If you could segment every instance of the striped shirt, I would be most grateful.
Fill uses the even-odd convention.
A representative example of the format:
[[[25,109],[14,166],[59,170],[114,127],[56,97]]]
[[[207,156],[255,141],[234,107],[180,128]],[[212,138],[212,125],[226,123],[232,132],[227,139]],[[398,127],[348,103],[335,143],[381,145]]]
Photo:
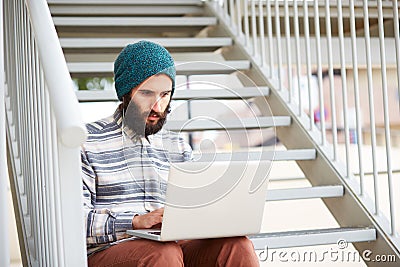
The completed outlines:
[[[177,134],[169,131],[163,130],[146,138],[135,135],[132,131],[123,126],[121,112],[117,109],[113,115],[105,119],[93,123],[87,124],[88,136],[87,142],[82,146],[81,152],[84,206],[86,229],[86,235],[88,254],[92,253],[128,238],[124,231],[132,228],[132,222],[133,216],[143,214],[163,206],[170,162],[181,162],[191,160],[192,151],[189,145]]]

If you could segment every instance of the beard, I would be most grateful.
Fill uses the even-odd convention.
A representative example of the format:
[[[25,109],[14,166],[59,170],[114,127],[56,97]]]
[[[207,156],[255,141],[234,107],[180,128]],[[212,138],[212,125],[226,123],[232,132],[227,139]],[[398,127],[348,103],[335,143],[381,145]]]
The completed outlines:
[[[133,101],[131,101],[125,110],[123,118],[124,124],[126,126],[137,134],[141,136],[147,137],[156,133],[160,131],[164,125],[166,121],[167,116],[170,110],[170,104],[169,102],[164,112],[156,112],[152,110],[143,112],[141,112],[140,107]],[[150,124],[146,122],[148,117],[154,115],[158,117],[158,121],[154,124]]]

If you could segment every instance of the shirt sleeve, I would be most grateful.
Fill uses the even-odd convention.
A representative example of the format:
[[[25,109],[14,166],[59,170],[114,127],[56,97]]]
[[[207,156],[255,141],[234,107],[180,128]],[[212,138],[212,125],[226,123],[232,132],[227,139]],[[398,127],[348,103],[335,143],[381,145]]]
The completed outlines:
[[[117,232],[124,232],[129,229],[132,229],[132,218],[137,214],[133,212],[114,213],[109,209],[105,208],[101,209],[95,209],[96,197],[96,175],[84,151],[82,149],[81,151],[82,173],[83,185],[84,221],[85,219],[87,245],[110,243],[111,242],[117,241]]]

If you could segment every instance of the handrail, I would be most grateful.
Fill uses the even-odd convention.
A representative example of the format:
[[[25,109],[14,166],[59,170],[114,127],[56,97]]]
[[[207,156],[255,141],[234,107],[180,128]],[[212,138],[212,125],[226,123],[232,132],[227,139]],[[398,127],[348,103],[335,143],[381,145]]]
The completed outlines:
[[[15,200],[16,215],[23,265],[30,266],[87,266],[84,224],[79,215],[83,208],[80,162],[80,146],[85,140],[87,135],[69,73],[48,7],[45,0],[4,0],[4,26],[5,76],[6,88],[5,93],[6,119],[1,121],[6,123],[10,180],[11,190]]]
[[[26,0],[26,4],[29,12],[30,20],[34,30],[35,35],[35,39],[38,45],[39,54],[48,88],[53,110],[56,118],[58,133],[63,144],[68,147],[79,147],[86,139],[87,133],[81,115],[77,99],[73,90],[73,85],[61,47],[54,25],[46,0]]]
[[[0,218],[4,218],[0,220],[0,266],[9,266],[10,262],[8,226],[9,222],[5,219],[8,215],[8,203],[7,176],[6,141],[5,102],[5,94],[4,67],[4,45],[3,28],[1,25],[0,30]],[[3,2],[4,1],[0,0],[0,21],[3,22]]]
[[[333,169],[340,182],[352,189],[353,199],[361,206],[366,207],[364,211],[386,239],[396,254],[400,256],[400,244],[398,219],[400,215],[395,197],[400,191],[394,184],[393,170],[399,167],[392,154],[392,123],[399,124],[399,105],[393,92],[400,92],[400,51],[398,9],[398,1],[336,0],[292,1],[274,0],[233,0],[229,4],[240,5],[251,11],[241,19],[233,19],[235,14],[228,12],[234,9],[225,7],[227,1],[210,0],[210,8],[228,30],[235,41],[249,57],[256,72],[263,75],[264,81],[270,86],[272,95],[277,95],[283,106],[287,105],[289,114],[312,141],[312,145],[326,158],[326,165]],[[376,141],[378,124],[384,124],[384,155],[381,160],[385,160],[386,177],[378,177],[377,160],[378,145]],[[258,29],[253,27],[251,37],[246,30],[239,32],[237,23],[249,24],[257,19],[254,5],[261,5],[260,9],[267,10],[264,14],[258,14],[259,25]],[[363,127],[370,127],[371,135],[371,146],[367,149],[362,141]],[[364,164],[372,157],[372,177],[366,177]],[[321,44],[327,45],[327,51],[322,51],[329,59],[323,63],[321,59]],[[322,83],[322,67],[329,75],[329,79],[324,86]],[[326,32],[320,29],[319,19],[325,15]],[[334,82],[334,69],[340,70],[341,82]],[[356,18],[363,18],[364,28],[356,29]],[[331,21],[337,23],[335,41],[332,37]],[[316,71],[315,86],[310,82],[312,68]],[[260,60],[268,48],[270,55],[266,63]],[[294,13],[293,30],[287,20],[291,13]],[[357,154],[350,153],[351,143],[357,144]],[[289,81],[297,79],[297,88],[291,88]],[[393,23],[393,28],[385,27],[384,19]],[[340,158],[338,154],[338,142],[344,148]],[[350,24],[350,36],[345,35],[344,28]],[[326,135],[332,137],[333,145],[325,141]],[[266,38],[259,47],[256,38]],[[304,80],[304,90],[301,90],[300,80]],[[326,108],[327,114],[332,114],[331,118],[323,116]],[[310,21],[314,21],[314,29],[309,28]],[[285,32],[281,31],[279,24],[285,25]],[[275,22],[274,33],[271,26],[273,18]],[[351,169],[352,164],[358,168],[357,172]],[[368,95],[358,92],[364,88]],[[246,36],[245,42],[241,39],[242,34]],[[279,40],[284,32],[285,40]],[[332,57],[333,52],[337,55],[337,60]],[[383,190],[387,191],[386,195],[379,193]],[[300,29],[300,18],[304,24]],[[296,62],[292,64],[292,53]],[[370,24],[375,24],[371,32]],[[372,65],[377,70],[373,74]],[[280,73],[288,73],[286,78]],[[287,70],[296,68],[296,72]],[[384,203],[388,208],[379,205]],[[266,28],[268,35],[264,36]],[[376,78],[381,81],[375,83]],[[268,70],[264,65],[270,66]]]

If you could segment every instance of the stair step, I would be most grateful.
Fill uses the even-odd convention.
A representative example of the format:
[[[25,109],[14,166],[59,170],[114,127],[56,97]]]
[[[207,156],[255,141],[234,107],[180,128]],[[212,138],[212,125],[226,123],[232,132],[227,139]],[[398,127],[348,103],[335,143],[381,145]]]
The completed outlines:
[[[173,100],[197,100],[206,99],[204,100],[213,99],[246,99],[254,97],[263,96],[269,96],[269,87],[243,87],[245,88],[221,89],[196,89],[182,90],[178,90],[174,93]]]
[[[225,61],[217,61],[213,62],[207,61],[195,61],[187,62],[175,61],[176,69],[178,74],[188,75],[195,74],[227,74],[232,73],[238,70],[248,70],[250,67],[250,61],[246,60],[229,60]]]
[[[166,129],[173,131],[185,132],[190,131],[220,130],[230,130],[257,129],[273,127],[282,126],[289,126],[291,122],[291,118],[288,116],[275,116],[271,117],[244,118],[236,119],[220,119],[216,120],[205,117],[198,118],[190,120],[174,121],[167,121],[165,125]]]
[[[66,3],[58,4],[50,4],[49,7],[52,15],[58,15],[105,15],[109,16],[122,15],[155,15],[160,16],[169,15],[185,15],[189,14],[194,15],[202,15],[204,10],[202,6],[192,6],[188,5],[182,6],[168,6],[166,2],[156,8],[153,6],[144,5],[142,6],[138,5],[134,5],[130,2],[119,5],[107,5],[102,3],[100,4],[92,5],[88,4],[70,5]]]
[[[107,26],[111,27],[130,26],[141,27],[152,26],[159,27],[172,26],[176,27],[185,26],[209,26],[217,24],[217,19],[214,17],[59,17],[55,16],[53,19],[55,26]]]
[[[131,43],[136,43],[144,38],[60,38],[60,43],[63,48],[80,48],[78,49],[87,48],[122,48]],[[146,40],[154,42],[159,44],[167,48],[196,47],[215,47],[228,46],[232,45],[232,39],[225,37],[216,37],[212,38],[146,38]]]
[[[278,189],[268,190],[267,193],[266,201],[274,201],[291,200],[306,199],[319,198],[323,198],[342,197],[344,193],[344,189],[342,185],[336,185],[334,186],[319,186],[299,188],[282,189]]]
[[[108,49],[95,50],[87,49],[83,52],[77,51],[68,51],[65,55],[66,61],[70,63],[77,62],[77,63],[82,62],[91,63],[98,62],[102,63],[113,62],[117,57],[120,51],[120,50],[113,52],[109,52]],[[205,61],[213,62],[217,62],[224,63],[226,60],[222,55],[213,51],[205,51],[207,52],[199,51],[175,52],[170,50],[171,56],[173,57],[174,61],[182,63],[187,62],[207,62]]]
[[[250,68],[250,62],[247,60],[228,60],[230,61],[213,62],[203,61],[189,62],[175,61],[176,68],[177,74],[221,74],[230,73],[234,72],[238,70],[245,70]],[[73,73],[100,74],[109,74],[111,77],[113,73],[113,62],[71,62],[67,64],[70,72]]]
[[[200,0],[167,0],[169,1],[163,0],[133,0],[135,1],[129,0],[47,0],[47,4],[58,4],[81,5],[91,4],[96,5],[121,5],[125,4],[134,5],[144,5],[148,6],[167,5],[202,5],[204,1]]]
[[[245,87],[238,89],[210,89],[178,90],[174,91],[173,100],[198,100],[205,99],[203,100],[216,99],[246,99],[259,96],[264,96],[264,97],[269,95],[269,87]],[[115,90],[80,90],[75,92],[77,97],[80,102],[95,102],[114,101],[118,101]]]
[[[295,150],[277,151],[272,150],[248,151],[235,151],[234,154],[231,152],[201,153],[195,150],[193,156],[195,161],[218,161],[241,160],[250,160],[248,161],[257,160],[285,161],[298,160],[314,160],[316,157],[316,153],[315,149],[293,149]]]
[[[338,244],[338,250],[343,249],[348,243],[372,241],[376,240],[376,229],[368,227],[359,228],[354,227],[350,228],[339,228],[323,229],[311,230],[293,231],[270,233],[265,233],[248,236],[253,243],[256,250],[273,249],[295,247],[310,246],[319,245]]]
[[[79,102],[105,102],[118,101],[118,99],[115,91],[113,90],[77,90],[79,91],[75,91],[75,93],[77,97]]]

